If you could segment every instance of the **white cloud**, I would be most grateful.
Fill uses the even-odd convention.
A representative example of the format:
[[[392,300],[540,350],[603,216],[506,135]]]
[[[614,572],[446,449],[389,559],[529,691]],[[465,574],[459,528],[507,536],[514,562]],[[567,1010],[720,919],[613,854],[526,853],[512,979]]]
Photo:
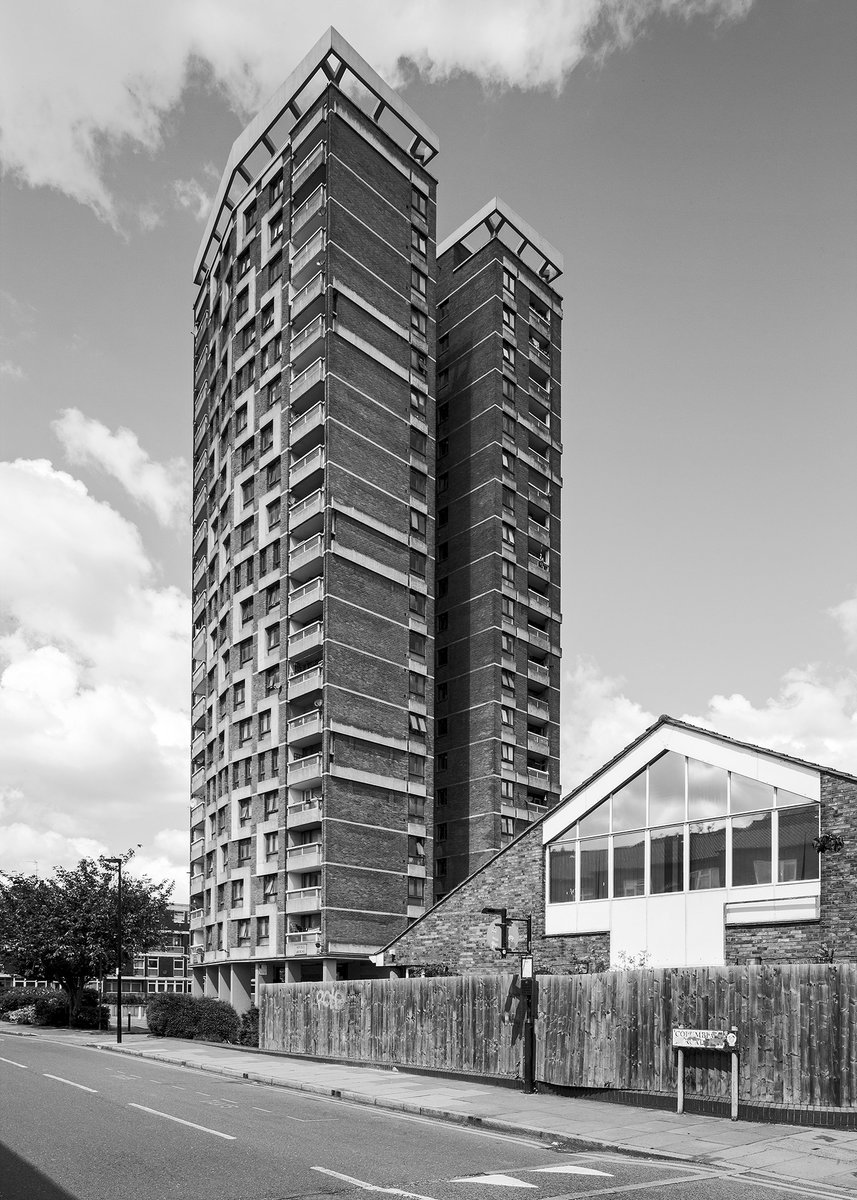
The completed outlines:
[[[151,509],[164,527],[184,523],[189,515],[191,488],[190,468],[183,458],[177,458],[164,464],[152,460],[140,445],[136,435],[124,427],[114,433],[99,421],[85,417],[78,409],[66,409],[52,426],[63,445],[69,460],[75,464],[95,464],[119,481],[137,502]]]
[[[590,775],[653,723],[655,717],[623,693],[623,680],[602,675],[592,661],[579,659],[573,669],[567,669],[563,676],[561,746],[562,790],[566,791]]]
[[[743,18],[753,0],[469,0],[465,5],[456,0],[333,0],[302,7],[277,0],[207,0],[177,4],[172,0],[117,5],[109,0],[44,0],[40,5],[18,5],[4,32],[0,70],[0,157],[10,173],[31,186],[53,186],[89,206],[102,218],[118,226],[117,205],[104,179],[112,156],[123,146],[154,153],[161,144],[168,115],[177,107],[190,80],[202,77],[201,63],[244,116],[255,110],[331,23],[393,84],[400,84],[414,67],[429,80],[440,81],[460,72],[471,72],[488,87],[559,88],[584,57],[599,57],[630,44],[656,14],[688,19],[703,15],[717,23]]]
[[[857,652],[857,595],[844,601],[828,610],[828,615],[832,616],[839,625],[845,638],[849,652]]]
[[[0,375],[15,381],[22,381],[25,377],[25,373],[22,367],[9,359],[0,361]]]
[[[94,499],[82,483],[44,461],[0,462],[0,579],[0,628],[9,631],[0,636],[0,867],[30,869],[25,860],[37,859],[45,866],[74,862],[84,853],[116,852],[142,841],[144,857],[186,870],[183,854],[177,863],[174,841],[156,832],[172,830],[185,819],[188,800],[189,601],[178,589],[155,586],[156,572],[135,527],[108,506]]]
[[[214,197],[194,178],[175,181],[173,187],[176,200],[179,207],[190,212],[194,219],[201,223],[205,221],[211,209]]]

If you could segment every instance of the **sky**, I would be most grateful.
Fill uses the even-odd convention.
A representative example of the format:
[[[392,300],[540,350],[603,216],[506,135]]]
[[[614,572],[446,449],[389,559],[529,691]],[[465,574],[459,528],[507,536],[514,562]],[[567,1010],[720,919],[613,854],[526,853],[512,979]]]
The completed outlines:
[[[176,899],[186,898],[189,784],[191,345],[192,266],[211,199],[234,137],[332,23],[440,136],[438,235],[441,239],[497,194],[563,252],[563,611],[562,780],[569,789],[664,713],[857,774],[857,563],[854,555],[857,280],[857,5],[851,0],[317,0],[313,6],[273,0],[0,1],[0,869],[32,872],[137,845],[136,870],[176,881]]]

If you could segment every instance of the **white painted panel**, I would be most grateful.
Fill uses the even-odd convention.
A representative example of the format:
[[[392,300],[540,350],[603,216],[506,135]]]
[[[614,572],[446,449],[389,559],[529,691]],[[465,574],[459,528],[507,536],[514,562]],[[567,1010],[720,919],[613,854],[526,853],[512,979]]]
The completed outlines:
[[[596,900],[578,904],[578,917],[577,928],[579,933],[602,932],[610,930],[610,900]]]
[[[634,957],[647,949],[647,906],[649,902],[646,897],[633,897],[613,901],[611,909],[610,953],[611,965],[617,964],[621,953]]]
[[[647,903],[647,942],[644,948],[648,950],[650,957],[648,965],[655,967],[662,967],[684,965],[686,950],[686,928],[685,895],[680,893],[675,895],[655,896],[649,897]]]
[[[684,966],[725,965],[724,928],[724,911],[725,893],[723,889],[702,890],[686,894],[686,945]]]
[[[727,925],[740,925],[806,921],[820,919],[820,897],[815,897],[796,897],[788,899],[770,900],[762,900],[744,903],[731,903],[726,906],[725,920]]]
[[[546,905],[545,914],[545,935],[552,936],[577,933],[577,905],[573,903],[563,904],[554,903]]]

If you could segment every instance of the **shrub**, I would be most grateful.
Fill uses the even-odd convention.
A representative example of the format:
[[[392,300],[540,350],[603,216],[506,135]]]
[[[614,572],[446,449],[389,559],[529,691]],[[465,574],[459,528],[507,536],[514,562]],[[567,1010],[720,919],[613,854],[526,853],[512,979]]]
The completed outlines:
[[[65,1000],[65,992],[49,988],[31,988],[17,987],[0,992],[0,1017],[21,1008],[33,1006],[39,999],[50,999],[58,996]]]
[[[197,1039],[218,1042],[238,1042],[239,1036],[240,1021],[236,1010],[226,1002],[207,997],[195,999],[197,1007],[197,1025],[194,1035]]]
[[[29,1005],[18,1008],[9,1012],[5,1017],[7,1021],[19,1024],[31,1024],[35,1023],[36,1005]]]
[[[195,1010],[196,1001],[193,997],[181,994],[155,993],[150,996],[146,1014],[149,1031],[155,1036],[166,1037],[193,1038],[197,1022]]]
[[[241,1015],[241,1026],[239,1034],[239,1041],[241,1045],[259,1047],[259,1009],[255,1005]]]

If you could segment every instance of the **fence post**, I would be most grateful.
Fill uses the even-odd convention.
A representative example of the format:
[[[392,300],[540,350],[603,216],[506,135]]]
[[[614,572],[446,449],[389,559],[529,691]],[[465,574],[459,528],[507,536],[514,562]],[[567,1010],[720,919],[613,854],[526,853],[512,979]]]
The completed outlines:
[[[678,1048],[677,1053],[677,1113],[682,1115],[684,1108],[684,1048]]]

